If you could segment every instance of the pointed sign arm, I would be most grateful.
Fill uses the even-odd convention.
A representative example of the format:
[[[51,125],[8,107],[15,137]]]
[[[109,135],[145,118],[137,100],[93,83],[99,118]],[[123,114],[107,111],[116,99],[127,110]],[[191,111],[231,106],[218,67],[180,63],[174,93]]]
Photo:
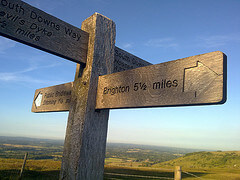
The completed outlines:
[[[0,35],[22,43],[30,46],[67,59],[77,63],[86,63],[86,58],[88,47],[89,34],[86,32],[59,19],[24,2],[20,0],[3,0],[0,4]],[[115,53],[114,72],[117,72],[143,66],[150,65],[150,63],[139,58],[115,46]]]
[[[96,109],[106,109],[129,108],[152,107],[181,106],[198,105],[219,104],[223,104],[226,100],[226,62],[227,58],[226,55],[219,51],[209,53],[190,57],[164,63],[139,68],[102,76],[99,76],[97,96]]]

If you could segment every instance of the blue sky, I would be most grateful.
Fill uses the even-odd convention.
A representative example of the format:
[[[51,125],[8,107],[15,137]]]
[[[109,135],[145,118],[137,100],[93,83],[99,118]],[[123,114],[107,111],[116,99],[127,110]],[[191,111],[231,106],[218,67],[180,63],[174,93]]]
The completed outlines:
[[[223,105],[184,107],[156,108],[111,110],[109,119],[108,142],[116,142],[192,148],[231,150],[240,150],[240,85],[239,81],[240,73],[239,69],[240,63],[239,57],[240,43],[240,1],[236,0],[206,0],[198,1],[186,0],[180,1],[174,0],[170,1],[156,0],[124,0],[120,1],[106,0],[84,0],[80,1],[74,0],[23,0],[26,2],[62,20],[80,28],[82,21],[96,12],[103,14],[115,22],[117,28],[116,45],[125,50],[154,64],[215,51],[222,51],[228,56],[228,89],[227,102]],[[63,139],[65,135],[68,113],[66,112],[36,114],[31,112],[31,106],[35,89],[73,81],[76,65],[75,63],[13,41],[0,37],[0,135],[20,136]]]

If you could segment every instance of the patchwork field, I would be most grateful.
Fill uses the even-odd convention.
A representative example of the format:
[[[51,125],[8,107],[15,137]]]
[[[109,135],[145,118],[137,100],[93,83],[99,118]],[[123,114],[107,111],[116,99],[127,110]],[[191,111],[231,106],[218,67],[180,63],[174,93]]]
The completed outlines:
[[[150,146],[123,144],[108,144],[106,154],[104,180],[117,179],[174,179],[174,166],[181,166],[183,171],[182,175],[183,179],[189,180],[200,179],[229,180],[240,180],[240,151],[231,151],[221,152],[223,151],[209,152],[204,151],[198,152],[194,152],[194,150],[188,149]],[[26,164],[23,179],[42,179],[51,180],[58,179],[61,166],[61,159],[63,147],[62,141],[39,140],[25,139],[5,139],[0,137],[0,179],[18,179],[24,156],[27,151],[30,154]]]

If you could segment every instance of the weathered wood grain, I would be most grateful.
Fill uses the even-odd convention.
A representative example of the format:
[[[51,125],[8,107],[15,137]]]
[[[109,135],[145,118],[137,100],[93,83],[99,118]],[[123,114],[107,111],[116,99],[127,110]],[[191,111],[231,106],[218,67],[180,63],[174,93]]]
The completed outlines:
[[[220,104],[226,102],[226,56],[220,51],[199,55],[168,62],[116,73],[99,77],[96,108],[97,109],[131,108],[142,107],[152,107],[171,106],[190,105],[213,104]]]
[[[95,110],[97,89],[98,76],[114,72],[113,71],[115,40],[115,25],[113,21],[97,13],[94,14],[94,15],[85,20],[82,24],[82,29],[89,33],[89,42],[86,67],[77,64],[77,70],[73,87],[72,96],[72,104],[70,108],[64,148],[60,179],[77,179],[92,180],[103,179],[104,163],[107,133],[109,110],[103,110],[97,111]]]
[[[132,54],[117,47],[115,47],[114,62],[114,68],[113,72],[119,72],[127,70],[134,69],[140,67],[151,65],[152,64]]]
[[[35,92],[34,98],[32,106],[32,112],[53,112],[64,111],[68,111],[71,103],[71,96],[72,92],[73,82],[69,82],[71,83],[67,83],[59,85],[49,87],[38,89]]]
[[[63,21],[40,10],[20,0],[0,0],[0,35],[28,45],[36,48],[59,56],[70,60],[79,63],[86,63],[86,58],[88,42],[88,34],[80,29],[73,26]]]

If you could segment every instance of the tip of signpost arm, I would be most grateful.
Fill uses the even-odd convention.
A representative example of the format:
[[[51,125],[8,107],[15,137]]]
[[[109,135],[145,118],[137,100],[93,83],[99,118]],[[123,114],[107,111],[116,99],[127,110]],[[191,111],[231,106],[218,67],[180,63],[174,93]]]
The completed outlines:
[[[221,51],[215,51],[211,53],[215,53],[221,55],[223,59],[223,90],[222,99],[216,102],[215,104],[224,104],[227,100],[227,55]]]
[[[215,51],[212,53],[216,53],[222,56],[223,58],[223,90],[222,99],[216,103],[219,104],[224,104],[227,100],[227,55],[221,51]]]
[[[222,104],[224,104],[227,100],[227,58],[226,54],[222,53],[224,52],[218,51],[223,54],[223,97],[221,103]]]
[[[227,56],[221,51],[213,51],[216,53],[220,54],[224,56]]]

